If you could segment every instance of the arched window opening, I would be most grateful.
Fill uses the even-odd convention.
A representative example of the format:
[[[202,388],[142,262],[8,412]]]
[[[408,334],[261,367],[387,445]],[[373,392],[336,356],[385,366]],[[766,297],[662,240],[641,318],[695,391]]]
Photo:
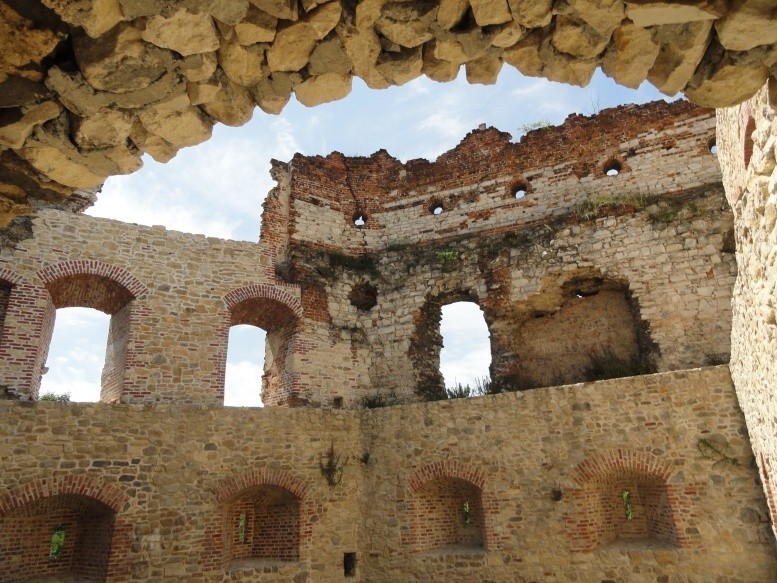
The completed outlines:
[[[599,478],[594,482],[585,485],[576,500],[580,505],[581,521],[590,526],[587,531],[589,548],[604,546],[664,547],[671,548],[677,546],[677,534],[667,484],[658,477],[631,470],[622,470]]]
[[[505,356],[494,363],[494,367],[510,388],[518,390],[580,382],[641,375],[656,371],[654,362],[657,348],[650,338],[646,324],[641,319],[639,307],[625,283],[586,273],[572,276],[554,287],[546,286],[541,295],[534,297],[514,323],[514,333],[505,339]]]
[[[261,396],[261,380],[265,362],[266,338],[266,331],[260,328],[248,325],[235,325],[230,328],[225,377],[224,406],[263,407]]]
[[[10,283],[0,279],[0,339],[1,341],[7,311],[10,299],[12,287]]]
[[[223,530],[226,568],[230,571],[260,567],[269,563],[298,561],[300,542],[300,501],[292,492],[280,487],[266,484],[247,488],[239,493],[227,503],[223,519]]]
[[[411,530],[416,553],[455,553],[477,551],[485,548],[485,524],[481,489],[464,479],[450,477],[440,477],[426,482],[414,494],[412,502]]]
[[[0,518],[0,556],[5,566],[0,574],[0,583],[36,581],[45,576],[55,580],[74,580],[95,583],[105,581],[113,534],[114,512],[99,501],[84,495],[63,494],[40,499],[22,506]]]
[[[110,390],[123,380],[123,359],[121,341],[123,333],[111,327],[112,320],[110,316],[95,309],[85,308],[62,308],[56,311],[56,319],[40,389],[39,398],[46,400],[62,399],[66,395],[71,401],[84,402],[100,402],[102,388],[106,387]],[[109,339],[109,330],[113,331],[113,337]]]
[[[442,339],[442,345],[440,353],[440,371],[444,379],[446,390],[450,396],[474,396],[485,391],[490,383],[489,369],[491,362],[490,336],[483,312],[475,302],[462,301],[444,305],[441,309],[440,332]]]
[[[277,300],[261,297],[252,297],[244,300],[231,307],[231,327],[242,325],[261,329],[265,333],[264,342],[264,363],[261,378],[261,387],[260,400],[265,405],[288,405],[292,399],[292,382],[289,364],[298,319],[290,308]],[[254,349],[258,348],[262,332],[254,332],[250,341]],[[251,389],[247,385],[248,379],[240,377],[241,387],[240,392],[250,393]],[[244,373],[249,369],[249,365],[233,365],[233,373]],[[241,354],[246,355],[245,348],[234,350],[239,363]],[[247,336],[241,329],[235,333],[241,337]],[[225,395],[225,404],[239,404],[232,402],[227,403]],[[228,348],[228,356],[233,351]]]

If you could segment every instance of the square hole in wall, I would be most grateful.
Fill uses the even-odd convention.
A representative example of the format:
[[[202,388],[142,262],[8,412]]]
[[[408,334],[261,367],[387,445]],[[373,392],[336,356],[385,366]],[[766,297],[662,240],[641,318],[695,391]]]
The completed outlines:
[[[343,557],[343,561],[344,577],[356,577],[356,552],[345,552]]]
[[[333,407],[337,409],[339,409],[343,407],[343,402],[344,404],[343,397],[334,397],[333,402]]]

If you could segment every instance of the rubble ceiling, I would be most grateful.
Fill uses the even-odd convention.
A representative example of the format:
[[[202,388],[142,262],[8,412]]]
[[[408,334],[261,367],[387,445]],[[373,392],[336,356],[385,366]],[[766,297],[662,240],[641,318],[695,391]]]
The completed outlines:
[[[312,106],[347,96],[354,75],[374,89],[403,84],[423,74],[437,81],[451,81],[464,65],[469,83],[493,83],[505,63],[524,74],[585,86],[598,66],[621,85],[635,88],[646,79],[667,95],[683,92],[689,100],[706,107],[728,107],[751,97],[777,70],[777,9],[773,0],[622,1],[612,0],[323,0],[0,0],[0,228],[44,205],[80,209],[108,176],[136,171],[145,152],[160,162],[170,160],[180,148],[207,141],[216,122],[238,127],[249,120],[256,105],[267,113],[279,114],[293,93],[302,104]]]

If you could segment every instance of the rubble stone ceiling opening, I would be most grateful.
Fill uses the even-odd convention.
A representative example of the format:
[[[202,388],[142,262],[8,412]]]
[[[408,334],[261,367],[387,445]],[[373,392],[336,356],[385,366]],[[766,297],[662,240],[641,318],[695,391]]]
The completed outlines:
[[[249,120],[256,105],[267,113],[279,114],[292,95],[308,107],[347,96],[355,75],[374,89],[403,84],[423,74],[439,82],[454,80],[463,64],[469,83],[493,84],[505,62],[525,75],[585,86],[598,66],[622,86],[636,87],[646,79],[667,95],[683,92],[691,102],[710,107],[732,106],[752,96],[777,69],[777,14],[769,0],[684,0],[674,3],[645,0],[412,0],[407,2],[318,0],[190,0],[155,2],[144,0],[5,0],[0,3],[0,37],[6,41],[0,56],[0,228],[47,205],[82,210],[108,176],[137,171],[145,152],[160,162],[170,160],[180,148],[207,141],[216,122],[238,127]]]

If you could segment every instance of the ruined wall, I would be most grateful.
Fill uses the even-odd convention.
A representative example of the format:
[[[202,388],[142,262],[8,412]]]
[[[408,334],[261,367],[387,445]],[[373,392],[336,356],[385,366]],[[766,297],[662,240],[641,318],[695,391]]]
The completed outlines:
[[[726,366],[449,402],[420,404],[368,411],[244,410],[199,407],[0,402],[0,448],[14,454],[0,457],[0,582],[21,582],[37,561],[49,566],[50,524],[34,519],[44,501],[56,504],[77,493],[114,516],[106,581],[342,581],[344,553],[356,553],[355,581],[493,580],[632,581],[727,579],[753,583],[773,580],[777,563],[745,429]],[[297,500],[299,560],[279,560],[266,550],[243,552],[252,544],[253,526],[248,524],[244,543],[239,542],[239,511],[248,497],[269,515],[254,525],[289,523],[282,503]],[[650,504],[664,509],[675,538],[656,538],[643,524],[655,514]],[[319,467],[331,445],[343,468],[340,484],[329,486]],[[603,515],[623,533],[600,541],[585,529]],[[634,491],[634,521],[625,521],[622,498],[624,486]],[[609,508],[591,506],[587,493],[594,490],[615,503]],[[15,544],[21,534],[37,550],[22,555]],[[470,502],[470,525],[464,525],[460,499]],[[666,498],[643,486],[655,482]],[[66,541],[77,543],[75,531],[67,530]],[[105,427],[122,439],[107,439]]]
[[[721,162],[727,195],[734,213],[739,273],[732,300],[733,317],[732,330],[732,373],[741,405],[746,417],[763,484],[772,509],[773,523],[777,523],[777,454],[775,413],[777,409],[777,364],[774,357],[777,352],[777,253],[777,171],[774,164],[777,151],[777,86],[772,82],[761,90],[756,97],[738,107],[718,111],[718,127],[722,155]]]

